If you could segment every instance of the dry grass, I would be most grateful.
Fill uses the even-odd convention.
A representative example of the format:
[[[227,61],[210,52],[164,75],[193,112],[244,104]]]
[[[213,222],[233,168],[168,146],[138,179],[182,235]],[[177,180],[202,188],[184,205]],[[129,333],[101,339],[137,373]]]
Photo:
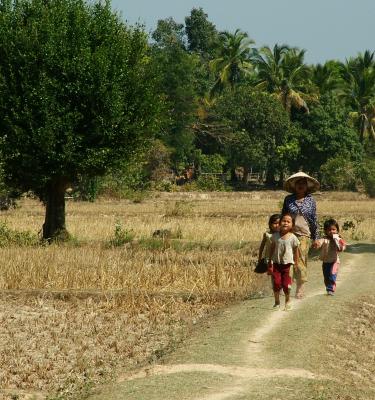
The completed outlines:
[[[325,339],[319,354],[319,372],[323,375],[328,372],[334,379],[325,382],[324,386],[320,383],[314,385],[315,392],[321,394],[315,399],[336,400],[373,400],[375,396],[375,382],[374,375],[375,347],[374,324],[375,296],[366,296],[358,299],[354,302],[344,304],[340,312],[340,317],[331,331],[325,333]]]
[[[258,193],[186,194],[163,194],[138,204],[125,201],[100,201],[94,204],[67,202],[67,226],[78,242],[62,246],[0,248],[1,327],[0,346],[1,357],[0,364],[0,397],[26,398],[24,393],[58,394],[65,398],[82,397],[91,384],[107,379],[117,370],[131,367],[160,355],[173,343],[183,337],[187,327],[212,310],[230,301],[241,299],[258,290],[264,280],[255,278],[251,268],[260,238],[267,227],[268,216],[279,210],[285,192],[256,192]],[[341,223],[352,221],[355,226],[345,234],[355,238],[375,240],[375,202],[355,194],[333,194],[317,195],[319,214],[336,216]],[[24,199],[20,208],[2,214],[2,220],[13,230],[38,232],[42,226],[44,210],[38,202]],[[121,247],[108,247],[117,222],[134,234],[134,242]],[[183,238],[164,241],[152,239],[152,233],[158,229],[167,229]]]

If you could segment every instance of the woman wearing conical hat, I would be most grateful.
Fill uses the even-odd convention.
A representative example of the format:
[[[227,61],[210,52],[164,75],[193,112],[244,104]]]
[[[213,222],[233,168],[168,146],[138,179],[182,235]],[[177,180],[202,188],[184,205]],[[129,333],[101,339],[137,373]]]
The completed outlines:
[[[284,189],[292,194],[285,197],[283,206],[282,213],[288,212],[294,217],[295,221],[294,233],[298,238],[300,242],[299,253],[299,262],[293,272],[293,277],[296,282],[296,297],[300,299],[303,295],[304,284],[307,282],[307,258],[311,240],[313,241],[313,247],[316,247],[319,239],[319,231],[316,210],[316,204],[315,200],[311,194],[319,189],[320,185],[318,181],[312,177],[302,172],[298,172],[287,179],[284,185]]]

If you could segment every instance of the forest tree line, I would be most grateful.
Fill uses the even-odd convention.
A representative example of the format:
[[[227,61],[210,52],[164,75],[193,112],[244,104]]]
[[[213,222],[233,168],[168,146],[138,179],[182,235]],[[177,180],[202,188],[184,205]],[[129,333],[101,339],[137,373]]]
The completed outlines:
[[[170,18],[158,21],[156,29],[148,34],[143,26],[130,26],[112,8],[111,1],[89,2],[82,0],[0,0],[0,124],[1,190],[12,195],[30,191],[46,204],[46,217],[42,237],[49,238],[65,230],[65,190],[72,186],[83,198],[94,199],[99,190],[114,193],[147,189],[175,190],[175,183],[188,170],[193,170],[193,189],[224,189],[240,186],[237,172],[241,170],[241,179],[246,182],[249,171],[263,171],[265,186],[278,187],[287,174],[301,169],[319,178],[326,189],[352,189],[365,188],[370,195],[375,195],[375,54],[368,50],[343,62],[331,60],[322,65],[310,65],[305,60],[305,50],[282,44],[259,48],[248,34],[238,29],[233,32],[219,31],[201,8],[194,8],[182,24]],[[207,180],[204,174],[225,174],[230,184],[224,188],[219,180]]]
[[[150,42],[150,50],[159,78],[159,90],[165,99],[167,123],[158,139],[165,147],[164,161],[177,173],[188,165],[194,165],[199,171],[216,172],[234,171],[235,167],[242,167],[245,180],[248,170],[266,171],[266,185],[281,184],[286,174],[301,169],[320,178],[326,188],[339,189],[355,189],[359,181],[369,181],[370,170],[375,170],[373,165],[375,132],[375,57],[373,52],[367,51],[343,62],[330,60],[324,64],[310,65],[305,62],[305,50],[285,45],[257,47],[249,35],[239,30],[232,32],[219,32],[202,8],[195,8],[185,19],[185,24],[179,23],[170,18],[159,20]]]

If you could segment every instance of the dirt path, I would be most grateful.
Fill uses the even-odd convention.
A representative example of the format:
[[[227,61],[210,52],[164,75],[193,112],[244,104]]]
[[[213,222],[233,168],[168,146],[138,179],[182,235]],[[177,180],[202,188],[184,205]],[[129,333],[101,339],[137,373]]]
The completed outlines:
[[[133,375],[120,377],[116,385],[104,388],[101,393],[93,396],[91,400],[155,400],[168,399],[189,400],[302,399],[325,399],[325,397],[316,397],[317,388],[321,388],[322,393],[327,382],[335,382],[335,377],[321,367],[322,353],[327,340],[327,334],[336,323],[335,318],[340,318],[340,310],[349,302],[353,302],[360,296],[372,293],[373,261],[375,246],[358,244],[350,246],[349,250],[342,258],[342,266],[339,276],[337,293],[333,298],[326,296],[322,281],[320,265],[318,261],[310,263],[310,281],[307,288],[307,296],[302,300],[294,300],[292,310],[288,312],[272,310],[272,297],[256,300],[250,300],[227,309],[221,316],[210,321],[199,334],[195,335],[173,354],[165,359],[163,364],[152,366]]]

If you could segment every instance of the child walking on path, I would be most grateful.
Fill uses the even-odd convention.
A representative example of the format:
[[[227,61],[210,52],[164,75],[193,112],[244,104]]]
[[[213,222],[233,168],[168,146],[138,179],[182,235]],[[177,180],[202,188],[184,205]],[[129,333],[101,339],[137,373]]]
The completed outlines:
[[[264,258],[268,264],[269,260],[270,262],[270,254],[272,242],[272,234],[279,231],[280,214],[274,214],[272,215],[271,215],[268,222],[269,230],[269,231],[264,232],[262,241],[259,248],[258,261],[259,264]]]
[[[336,282],[340,261],[338,254],[346,249],[346,244],[339,234],[339,226],[336,220],[330,219],[325,221],[324,226],[325,238],[318,240],[318,247],[321,248],[321,253],[320,258],[323,262],[322,266],[324,281],[326,287],[327,295],[334,295],[336,287]]]
[[[285,295],[285,311],[290,310],[290,291],[292,283],[292,280],[290,276],[290,267],[298,268],[298,247],[300,243],[297,237],[292,232],[294,224],[294,220],[291,214],[286,213],[281,216],[279,232],[273,233],[270,254],[271,260],[269,264],[268,274],[272,275],[273,281],[273,288],[275,301],[274,308],[279,310],[280,306],[280,292],[282,288]]]

